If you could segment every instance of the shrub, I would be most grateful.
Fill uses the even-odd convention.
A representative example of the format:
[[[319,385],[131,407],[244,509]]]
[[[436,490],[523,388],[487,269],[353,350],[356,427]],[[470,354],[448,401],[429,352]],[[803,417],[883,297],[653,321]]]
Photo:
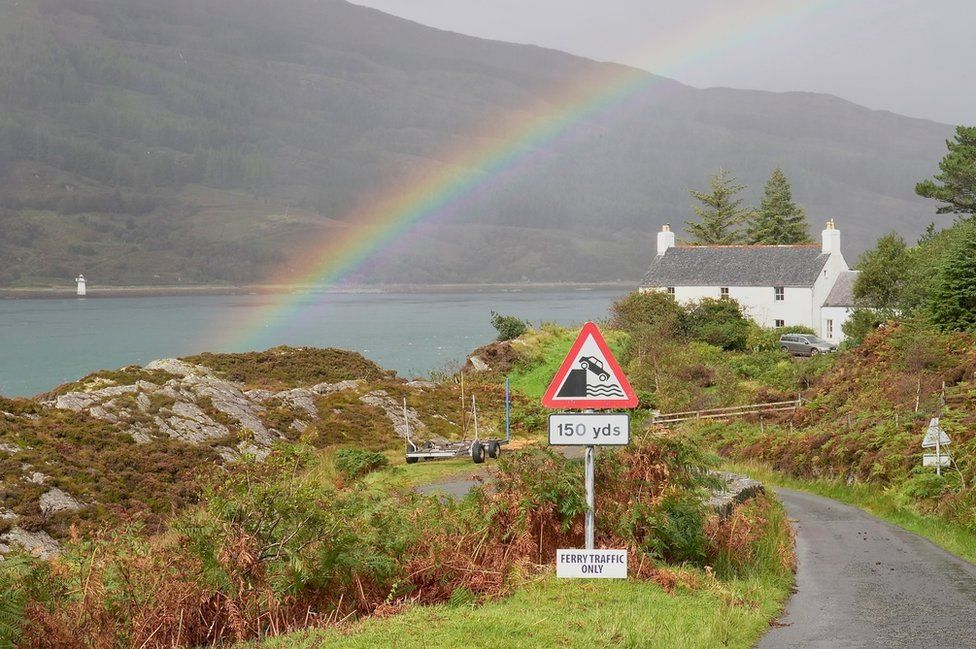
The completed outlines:
[[[504,316],[492,311],[491,314],[491,323],[498,333],[497,341],[505,341],[514,339],[523,335],[528,331],[529,323],[514,316]]]
[[[672,294],[656,292],[634,292],[615,302],[611,307],[610,327],[632,333],[642,327],[650,327],[667,338],[681,338],[687,330],[686,313],[682,306],[677,303]]]
[[[355,479],[389,465],[388,457],[379,452],[353,448],[344,448],[337,451],[335,457],[335,467],[345,478]]]
[[[688,316],[691,335],[697,340],[728,350],[746,350],[750,329],[750,322],[744,315],[738,302],[730,299],[714,299],[706,298],[691,306]]]
[[[886,315],[878,311],[871,309],[855,309],[847,320],[842,326],[842,331],[845,336],[845,347],[853,347],[861,345],[865,338],[875,331],[888,320]]]

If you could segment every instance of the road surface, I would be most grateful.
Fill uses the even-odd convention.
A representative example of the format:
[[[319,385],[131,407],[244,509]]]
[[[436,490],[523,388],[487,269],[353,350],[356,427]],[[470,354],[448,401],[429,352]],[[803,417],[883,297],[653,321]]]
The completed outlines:
[[[785,489],[776,490],[796,524],[797,591],[788,603],[787,612],[759,643],[760,649],[952,648],[976,648],[976,567],[950,554],[921,537],[881,521],[859,510],[826,498]]]

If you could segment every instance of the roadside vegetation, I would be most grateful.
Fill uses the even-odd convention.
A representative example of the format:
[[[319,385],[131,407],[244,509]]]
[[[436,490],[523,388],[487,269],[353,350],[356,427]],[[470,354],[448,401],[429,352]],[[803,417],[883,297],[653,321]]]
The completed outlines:
[[[411,490],[351,478],[348,470],[322,471],[314,448],[284,445],[263,462],[247,460],[218,471],[205,485],[199,506],[173,518],[166,535],[146,535],[137,525],[73,540],[51,561],[20,559],[1,572],[11,585],[7,604],[21,620],[15,631],[21,647],[74,647],[80,640],[96,646],[197,646],[257,639],[312,627],[329,627],[376,615],[383,617],[420,605],[436,604],[464,616],[498,615],[505,608],[480,610],[471,608],[512,594],[527,583],[545,592],[556,548],[581,545],[585,507],[581,466],[547,450],[533,449],[503,456],[492,473],[493,479],[460,503],[422,496]],[[775,612],[791,581],[792,557],[789,528],[779,506],[763,497],[741,506],[725,522],[708,513],[702,498],[710,482],[705,458],[684,441],[646,434],[627,449],[605,455],[599,464],[598,545],[630,548],[634,592],[678,590],[697,605],[677,628],[692,628],[695,621],[709,620],[707,630],[696,630],[701,645],[715,637],[735,638],[737,646],[749,646]],[[634,638],[649,622],[641,616],[616,632]],[[620,591],[597,587],[607,604],[619,601]],[[556,604],[565,597],[550,593]]]

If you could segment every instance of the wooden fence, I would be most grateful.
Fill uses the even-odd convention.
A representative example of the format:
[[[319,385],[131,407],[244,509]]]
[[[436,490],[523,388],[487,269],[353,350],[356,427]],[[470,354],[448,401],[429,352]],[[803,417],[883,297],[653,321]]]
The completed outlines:
[[[741,406],[669,413],[655,413],[652,423],[668,425],[690,420],[707,419],[725,419],[753,414],[761,414],[786,411],[794,411],[802,405],[802,398],[796,400],[768,403],[752,404]]]

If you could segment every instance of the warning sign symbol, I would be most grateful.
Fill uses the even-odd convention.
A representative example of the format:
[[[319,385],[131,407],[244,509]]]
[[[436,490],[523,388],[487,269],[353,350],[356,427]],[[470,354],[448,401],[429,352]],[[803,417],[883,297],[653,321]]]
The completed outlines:
[[[638,400],[595,323],[586,323],[545,394],[542,401],[544,406],[555,409],[564,408],[633,408],[637,406]]]

